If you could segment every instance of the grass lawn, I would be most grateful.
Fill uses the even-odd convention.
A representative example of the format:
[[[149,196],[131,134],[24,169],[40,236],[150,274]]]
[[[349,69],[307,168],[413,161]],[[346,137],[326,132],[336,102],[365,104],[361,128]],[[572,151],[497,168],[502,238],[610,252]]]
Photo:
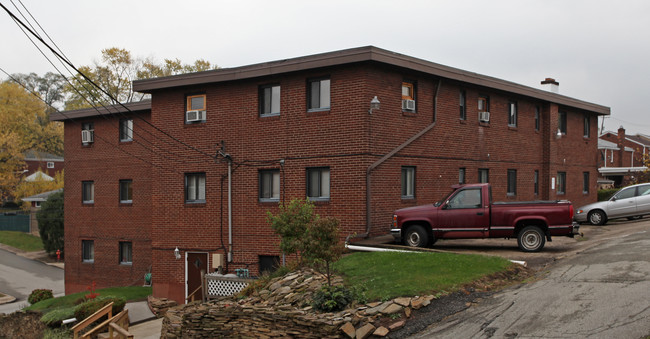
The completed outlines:
[[[129,287],[119,287],[99,289],[94,292],[97,293],[101,296],[108,296],[123,297],[128,301],[134,301],[145,300],[148,296],[152,294],[152,287],[131,286]],[[75,307],[75,302],[90,292],[79,292],[60,297],[44,300],[25,308],[25,310],[30,310],[39,311],[45,313],[55,309],[71,307]]]
[[[366,295],[369,301],[378,300],[386,300],[397,297],[451,292],[466,284],[491,274],[507,269],[512,263],[502,258],[477,255],[467,255],[444,253],[357,252],[344,257],[333,265],[334,270],[343,275],[348,287],[366,290]]]
[[[0,231],[0,243],[2,243],[22,250],[28,252],[39,251],[44,249],[43,244],[41,238],[27,233],[14,231]]]

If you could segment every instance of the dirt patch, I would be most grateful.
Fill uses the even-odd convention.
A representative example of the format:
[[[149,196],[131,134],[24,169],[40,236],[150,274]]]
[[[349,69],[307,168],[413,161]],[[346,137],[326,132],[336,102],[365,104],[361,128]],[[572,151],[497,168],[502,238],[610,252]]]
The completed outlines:
[[[40,312],[28,311],[19,311],[6,315],[0,313],[0,338],[20,338],[29,339],[33,338],[35,339],[43,337],[43,333],[47,326],[40,321],[42,315]]]
[[[413,311],[410,317],[402,328],[390,332],[388,338],[404,338],[417,333],[425,329],[429,326],[442,320],[447,317],[462,311],[470,307],[474,304],[498,291],[508,287],[519,285],[524,282],[534,280],[537,276],[536,271],[520,265],[513,265],[508,270],[496,273],[485,277],[472,283],[465,285],[459,291],[445,295],[433,300],[430,305],[421,309]],[[384,318],[381,325],[387,325],[396,321],[389,318]],[[401,317],[405,318],[404,313]]]

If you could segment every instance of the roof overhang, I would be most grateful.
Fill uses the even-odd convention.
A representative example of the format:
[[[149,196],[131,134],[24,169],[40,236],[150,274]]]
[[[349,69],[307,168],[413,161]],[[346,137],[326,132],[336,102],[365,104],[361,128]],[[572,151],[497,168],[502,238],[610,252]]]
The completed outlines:
[[[330,67],[363,62],[376,62],[420,72],[465,83],[477,85],[534,98],[584,110],[601,115],[610,115],[610,108],[605,106],[583,101],[554,93],[467,71],[392,52],[372,46],[362,47],[283,60],[230,68],[134,81],[133,86],[133,91],[148,93],[158,90],[177,87],[192,86],[253,78],[326,67]]]
[[[133,102],[122,104],[118,104],[107,106],[86,108],[62,112],[57,112],[50,114],[50,121],[62,121],[82,118],[101,115],[108,115],[132,113],[143,113],[151,111],[151,100],[144,100],[137,102]]]
[[[649,169],[646,167],[600,167],[598,170],[600,174],[605,175],[625,175],[639,172],[643,172]]]

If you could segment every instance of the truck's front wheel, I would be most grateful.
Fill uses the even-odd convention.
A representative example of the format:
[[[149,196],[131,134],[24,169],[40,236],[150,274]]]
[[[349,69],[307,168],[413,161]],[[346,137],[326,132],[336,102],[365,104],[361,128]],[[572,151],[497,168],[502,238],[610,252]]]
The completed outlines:
[[[411,247],[427,247],[429,243],[429,235],[423,227],[419,225],[414,225],[407,228],[406,232],[403,239],[404,244]]]
[[[518,235],[518,245],[519,249],[525,252],[535,252],[540,251],[544,246],[546,240],[543,231],[539,227],[535,226],[527,226],[520,231]]]

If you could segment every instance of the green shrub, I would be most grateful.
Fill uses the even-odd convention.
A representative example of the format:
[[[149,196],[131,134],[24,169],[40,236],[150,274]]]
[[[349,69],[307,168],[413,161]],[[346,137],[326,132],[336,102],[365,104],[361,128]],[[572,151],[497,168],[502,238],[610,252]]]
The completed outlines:
[[[332,286],[326,285],[316,292],[313,298],[313,307],[320,311],[327,312],[331,312],[343,310],[353,299],[353,293],[344,286]]]
[[[28,298],[28,302],[31,304],[34,304],[43,300],[45,300],[53,298],[53,295],[52,290],[48,289],[36,289],[31,292],[31,293]]]
[[[101,296],[89,300],[77,306],[76,307],[74,313],[75,318],[80,321],[88,317],[103,307],[113,301],[112,311],[113,315],[114,315],[122,311],[126,303],[126,299],[123,297]]]
[[[619,189],[601,189],[603,190],[598,190],[598,201],[605,201],[610,199]]]
[[[48,326],[51,327],[60,327],[63,320],[73,318],[75,315],[75,307],[67,307],[63,308],[55,309],[49,312],[42,316],[40,320]]]

